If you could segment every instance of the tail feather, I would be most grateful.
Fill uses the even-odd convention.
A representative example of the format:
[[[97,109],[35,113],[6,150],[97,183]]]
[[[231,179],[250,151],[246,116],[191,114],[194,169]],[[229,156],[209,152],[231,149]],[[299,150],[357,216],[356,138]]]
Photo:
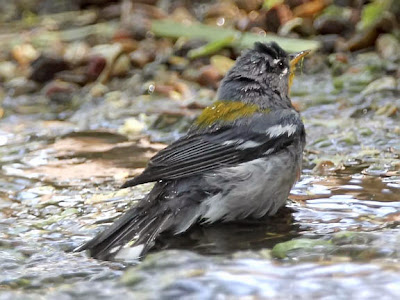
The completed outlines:
[[[94,247],[99,245],[106,241],[108,239],[114,234],[119,231],[129,223],[132,222],[132,218],[137,214],[137,210],[136,208],[132,208],[115,221],[114,223],[105,230],[99,234],[94,238],[82,245],[76,248],[74,251],[77,252],[85,250],[94,248]]]
[[[175,192],[177,188],[174,181],[166,181],[156,183],[151,192],[134,207],[129,210],[113,223],[111,226],[88,242],[73,251],[78,251],[89,250],[92,257],[103,260],[110,260],[124,258],[123,252],[128,254],[130,260],[135,253],[138,258],[145,256],[152,246],[159,235],[165,231],[171,231],[177,233],[184,231],[192,225],[199,218],[198,203],[196,200],[203,196],[202,192],[183,182],[181,182],[182,187],[179,195]],[[179,210],[179,215],[175,213]],[[124,247],[127,243],[129,247]],[[169,198],[167,202],[165,198]]]
[[[137,237],[137,240],[130,246],[133,247],[143,245],[142,249],[138,254],[139,258],[145,255],[153,245],[154,241],[159,234],[168,228],[168,221],[171,220],[172,212],[165,212],[161,215],[147,213],[135,208],[132,208],[118,219],[118,220],[103,232],[88,242],[74,250],[76,252],[85,250],[89,250],[92,257],[103,260],[110,260],[114,259],[125,245]]]
[[[172,215],[173,214],[169,213],[158,219],[158,222],[156,222],[155,226],[150,227],[146,230],[141,233],[137,241],[135,241],[135,245],[143,245],[143,249],[141,250],[140,257],[142,257],[147,254],[147,253],[151,248],[154,244],[154,242],[160,233],[166,230],[169,226],[169,224],[171,220]]]
[[[153,220],[154,225],[150,226],[147,226],[140,232],[139,237],[132,246],[119,249],[114,257],[116,259],[130,260],[135,259],[135,260],[144,257],[147,253],[152,247],[158,235],[168,227],[168,221],[170,220],[171,214],[168,214]]]
[[[113,257],[124,244],[129,241],[128,238],[133,238],[137,234],[133,229],[140,219],[136,209],[131,209],[123,215],[118,219],[112,225],[88,242],[74,250],[76,252],[85,250],[89,250],[91,256],[100,259],[105,260],[109,260],[113,258]]]

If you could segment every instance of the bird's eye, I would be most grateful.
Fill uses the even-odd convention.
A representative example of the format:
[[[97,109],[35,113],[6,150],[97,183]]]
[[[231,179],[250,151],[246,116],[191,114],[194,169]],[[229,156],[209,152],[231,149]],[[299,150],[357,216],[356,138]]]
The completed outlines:
[[[281,70],[283,70],[285,68],[285,64],[284,60],[280,59],[274,59],[272,63],[274,67],[276,67]]]

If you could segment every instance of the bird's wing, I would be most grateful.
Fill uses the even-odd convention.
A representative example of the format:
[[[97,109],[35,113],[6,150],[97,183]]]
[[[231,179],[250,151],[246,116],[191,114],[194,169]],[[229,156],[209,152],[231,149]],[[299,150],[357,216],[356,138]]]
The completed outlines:
[[[222,167],[231,166],[263,156],[267,156],[279,151],[292,143],[304,134],[304,127],[297,112],[286,109],[268,113],[268,115],[258,113],[249,118],[244,118],[228,126],[222,126],[210,132],[206,133],[188,135],[178,140],[155,155],[149,162],[147,167],[143,173],[135,178],[126,182],[122,187],[128,187],[143,183],[161,180],[168,180],[182,178],[200,174]]]

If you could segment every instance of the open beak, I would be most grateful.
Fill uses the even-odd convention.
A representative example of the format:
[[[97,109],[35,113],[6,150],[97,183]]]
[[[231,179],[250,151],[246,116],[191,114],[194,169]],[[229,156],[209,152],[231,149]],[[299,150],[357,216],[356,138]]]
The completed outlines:
[[[305,50],[300,52],[294,53],[289,55],[290,61],[290,68],[293,69],[294,69],[297,63],[303,58],[311,52],[311,50]]]

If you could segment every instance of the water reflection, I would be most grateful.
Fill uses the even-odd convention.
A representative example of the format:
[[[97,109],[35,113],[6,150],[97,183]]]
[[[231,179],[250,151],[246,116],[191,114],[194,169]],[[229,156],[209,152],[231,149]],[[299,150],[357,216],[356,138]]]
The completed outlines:
[[[271,248],[278,243],[286,241],[298,236],[298,225],[294,224],[293,214],[294,210],[287,208],[282,208],[278,214],[272,217],[267,217],[261,220],[249,220],[241,222],[216,224],[209,226],[197,226],[191,229],[188,233],[178,236],[164,236],[162,240],[155,250],[166,249],[182,249],[191,250],[203,254],[230,254],[236,251],[245,250],[249,250],[253,251],[265,248]]]

